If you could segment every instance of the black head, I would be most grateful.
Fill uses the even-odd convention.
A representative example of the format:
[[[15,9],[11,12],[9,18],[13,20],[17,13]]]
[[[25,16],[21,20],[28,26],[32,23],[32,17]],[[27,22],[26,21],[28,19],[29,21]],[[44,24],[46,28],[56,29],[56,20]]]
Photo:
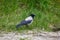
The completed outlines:
[[[34,18],[35,15],[34,14],[30,14],[30,16]]]

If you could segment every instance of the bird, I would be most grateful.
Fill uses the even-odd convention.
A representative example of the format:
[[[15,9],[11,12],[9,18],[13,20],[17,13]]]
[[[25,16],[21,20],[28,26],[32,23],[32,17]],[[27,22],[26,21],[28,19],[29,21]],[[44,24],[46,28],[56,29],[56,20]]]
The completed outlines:
[[[35,14],[30,14],[27,18],[23,20],[18,24],[17,23],[16,28],[22,27],[24,25],[28,26],[29,25],[32,23],[35,16]]]

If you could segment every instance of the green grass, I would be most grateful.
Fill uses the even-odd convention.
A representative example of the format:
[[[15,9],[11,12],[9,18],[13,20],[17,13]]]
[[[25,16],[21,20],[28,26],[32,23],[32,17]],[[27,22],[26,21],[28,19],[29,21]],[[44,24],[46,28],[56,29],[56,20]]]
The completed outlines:
[[[58,0],[53,1],[55,0],[0,0],[0,30],[5,31],[16,31],[16,30],[16,28],[15,28],[18,23],[22,20],[26,18],[30,13],[34,13],[36,15],[34,21],[30,26],[29,28],[28,28],[24,26],[22,27],[24,28],[21,28],[18,30],[17,31],[24,30],[28,30],[37,29],[35,28],[40,29],[42,30],[44,27],[44,30],[49,31],[51,31],[51,27],[50,29],[49,26],[54,24],[55,26],[56,24],[56,27],[60,27],[60,26],[58,26],[58,23],[60,25],[60,4],[59,6],[60,1]]]

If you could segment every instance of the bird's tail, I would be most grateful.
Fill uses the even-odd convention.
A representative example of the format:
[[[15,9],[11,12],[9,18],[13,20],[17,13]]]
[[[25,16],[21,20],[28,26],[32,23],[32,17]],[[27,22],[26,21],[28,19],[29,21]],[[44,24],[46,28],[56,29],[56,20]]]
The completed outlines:
[[[18,28],[22,26],[23,25],[20,24],[16,25],[16,28]]]

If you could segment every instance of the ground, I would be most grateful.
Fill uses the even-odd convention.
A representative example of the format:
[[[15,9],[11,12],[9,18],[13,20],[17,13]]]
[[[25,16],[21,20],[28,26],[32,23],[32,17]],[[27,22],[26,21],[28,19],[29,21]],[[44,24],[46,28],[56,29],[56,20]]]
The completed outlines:
[[[60,31],[58,32],[43,32],[45,31],[40,32],[36,33],[38,32],[28,31],[23,33],[14,32],[4,33],[2,32],[0,35],[0,39],[3,40],[60,40]]]

